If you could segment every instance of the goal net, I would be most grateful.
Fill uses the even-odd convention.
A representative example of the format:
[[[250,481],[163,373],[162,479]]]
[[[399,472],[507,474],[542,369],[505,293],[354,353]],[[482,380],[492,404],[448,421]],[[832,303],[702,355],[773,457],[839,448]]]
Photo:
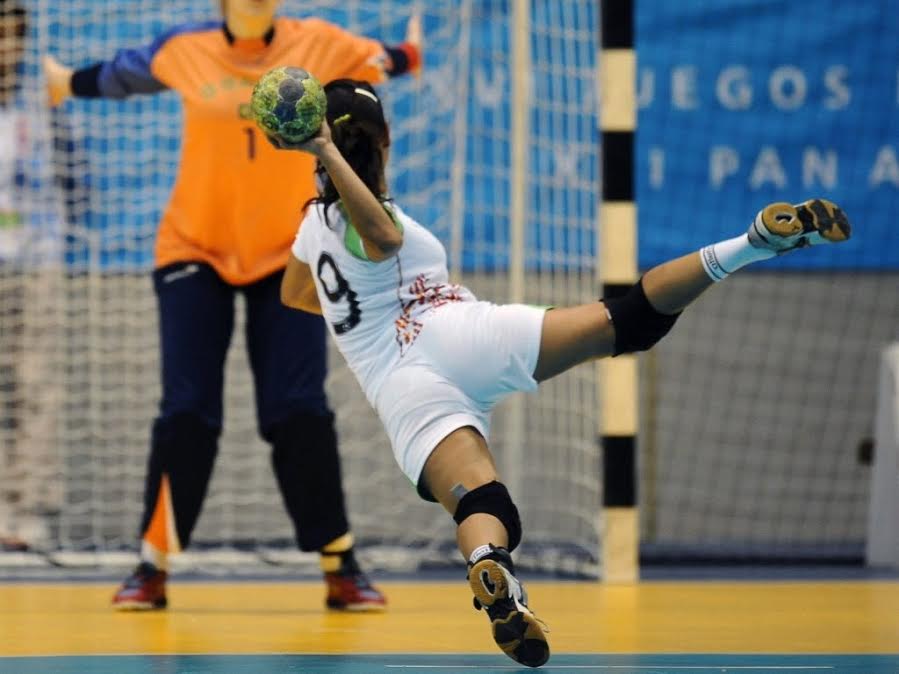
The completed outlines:
[[[879,353],[899,336],[899,238],[894,215],[899,207],[898,14],[881,1],[760,3],[690,0],[676,3],[635,2],[640,110],[637,149],[637,199],[640,210],[640,261],[643,268],[739,232],[765,203],[823,197],[842,205],[854,226],[853,240],[838,246],[822,246],[758,264],[708,291],[679,321],[676,330],[644,360],[641,448],[641,505],[643,550],[660,557],[860,561],[863,552],[870,474],[866,449],[873,434]]]
[[[145,45],[174,24],[214,17],[219,5],[211,0],[29,0],[27,42],[17,103],[28,117],[30,178],[17,184],[15,207],[23,229],[41,231],[40,237],[20,240],[0,266],[0,525],[62,564],[115,563],[136,548],[150,428],[160,397],[156,311],[150,278],[155,230],[176,172],[181,118],[176,94],[136,96],[124,101],[71,101],[52,114],[44,107],[39,55],[50,52],[63,63],[80,66],[111,57],[118,48]],[[393,125],[390,175],[396,201],[446,243],[454,276],[487,300],[566,304],[595,298],[593,269],[597,171],[594,86],[598,15],[595,1],[447,2],[286,0],[279,11],[286,16],[315,15],[388,42],[402,42],[408,13],[418,6],[423,13],[426,46],[423,76],[396,79],[381,87]],[[519,555],[524,564],[597,575],[600,485],[593,367],[559,378],[536,395],[512,399],[497,411],[491,442],[502,474],[518,499],[527,534]],[[368,564],[396,568],[456,560],[453,521],[437,506],[420,502],[394,462],[385,434],[340,356],[333,352],[328,389],[336,414],[351,523]],[[227,366],[225,428],[211,485],[191,549],[237,552],[269,562],[289,558],[293,535],[271,472],[268,447],[258,438],[240,307]],[[516,26],[528,29],[513,59]]]

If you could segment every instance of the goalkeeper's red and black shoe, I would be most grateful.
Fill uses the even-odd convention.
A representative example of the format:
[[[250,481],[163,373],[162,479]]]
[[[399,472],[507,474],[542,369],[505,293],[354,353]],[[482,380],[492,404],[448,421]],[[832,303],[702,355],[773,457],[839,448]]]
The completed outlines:
[[[383,611],[386,607],[386,599],[382,593],[373,586],[367,576],[362,571],[355,557],[353,548],[338,552],[322,552],[322,559],[333,558],[339,559],[338,569],[334,571],[326,571],[324,576],[327,587],[326,607],[333,610],[365,612]]]
[[[509,551],[491,545],[489,552],[469,567],[468,578],[474,597],[475,608],[485,610],[490,620],[494,640],[501,650],[514,660],[529,667],[538,667],[546,663],[550,655],[549,645],[545,634],[549,629],[528,609],[526,592],[514,575],[514,566]]]
[[[327,588],[326,606],[333,610],[365,612],[382,611],[386,609],[386,597],[372,585],[369,579],[364,573],[358,570],[354,570],[324,573]]]
[[[146,562],[141,562],[130,576],[123,583],[114,596],[112,602],[113,608],[117,610],[147,610],[162,609],[167,606],[165,587],[167,572],[157,569],[153,564]]]

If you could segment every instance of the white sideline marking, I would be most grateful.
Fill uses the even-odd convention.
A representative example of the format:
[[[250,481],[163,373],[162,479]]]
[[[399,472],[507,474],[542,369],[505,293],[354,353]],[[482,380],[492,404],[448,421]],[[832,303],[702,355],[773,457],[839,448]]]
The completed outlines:
[[[715,670],[720,671],[741,670],[832,670],[835,666],[825,665],[790,666],[786,665],[634,665],[550,665],[551,670],[589,670],[612,669],[661,670]],[[482,669],[484,665],[440,665],[386,664],[385,668],[434,669]],[[521,670],[519,666],[502,665],[489,667],[493,669]]]

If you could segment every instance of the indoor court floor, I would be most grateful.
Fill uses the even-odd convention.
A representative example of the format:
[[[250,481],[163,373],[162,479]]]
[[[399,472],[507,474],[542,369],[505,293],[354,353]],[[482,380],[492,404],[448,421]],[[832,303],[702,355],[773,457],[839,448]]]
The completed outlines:
[[[0,582],[0,673],[192,674],[310,672],[359,673],[529,671],[503,656],[492,643],[486,617],[473,609],[465,582],[381,582],[391,604],[384,614],[343,614],[327,612],[322,608],[323,588],[321,582],[179,582],[176,577],[169,590],[170,609],[152,613],[115,613],[108,604],[114,583]],[[544,672],[633,672],[641,674],[727,672],[821,672],[827,674],[899,674],[899,579],[846,580],[646,581],[632,585],[605,585],[595,582],[527,582],[532,608],[550,626],[553,654]]]

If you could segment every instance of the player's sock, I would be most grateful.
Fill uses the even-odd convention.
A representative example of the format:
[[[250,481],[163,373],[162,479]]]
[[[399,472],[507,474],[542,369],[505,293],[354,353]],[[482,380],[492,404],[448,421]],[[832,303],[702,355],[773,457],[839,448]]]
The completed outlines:
[[[149,541],[145,539],[141,543],[140,560],[153,566],[160,571],[168,571],[168,554],[164,551],[160,550]]]
[[[352,534],[348,532],[323,547],[320,552],[320,566],[323,572],[328,573],[355,574],[361,571],[356,561],[353,548],[354,542]]]
[[[722,280],[738,269],[754,262],[774,257],[777,253],[772,250],[755,247],[750,242],[748,234],[742,234],[740,236],[703,247],[700,251],[701,262],[705,271],[712,280],[717,282]]]
[[[491,544],[486,544],[476,548],[471,554],[468,561],[468,567],[471,568],[480,561],[484,559],[492,559],[503,565],[511,574],[515,574],[514,563],[510,554],[506,548],[495,546]]]

